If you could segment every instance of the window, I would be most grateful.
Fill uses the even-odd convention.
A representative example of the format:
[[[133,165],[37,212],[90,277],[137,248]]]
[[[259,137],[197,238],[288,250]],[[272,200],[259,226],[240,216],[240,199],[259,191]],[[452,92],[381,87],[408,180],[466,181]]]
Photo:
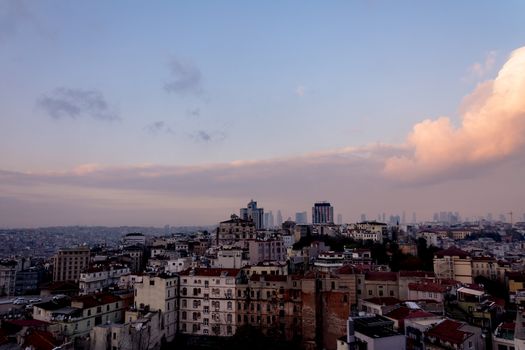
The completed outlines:
[[[113,332],[113,340],[117,339],[116,338],[116,332]]]
[[[228,301],[227,305],[227,309],[230,310],[232,309],[232,302],[230,301]]]
[[[394,291],[392,290],[390,290],[390,294],[389,292],[390,296],[394,297],[392,296],[394,296]]]
[[[187,301],[188,300],[184,299],[182,301],[182,307],[185,308],[187,307]]]
[[[182,316],[181,316],[184,321],[185,319],[186,321],[187,315],[186,311],[183,311],[182,314]]]
[[[154,286],[155,285],[155,281],[152,279],[150,279],[149,284],[149,285]]]
[[[371,297],[372,293],[372,290],[369,290],[368,292],[368,296],[369,294]]]
[[[209,324],[209,319],[208,318],[204,318],[203,320],[203,324],[206,326],[210,325]]]

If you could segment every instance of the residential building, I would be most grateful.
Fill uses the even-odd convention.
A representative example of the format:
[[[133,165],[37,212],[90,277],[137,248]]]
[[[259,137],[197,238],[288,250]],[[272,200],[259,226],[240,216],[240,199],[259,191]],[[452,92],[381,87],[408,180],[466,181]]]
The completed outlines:
[[[179,331],[184,334],[200,335],[229,336],[233,335],[240,323],[236,317],[239,309],[237,299],[239,285],[248,283],[241,269],[212,268],[192,268],[180,273],[180,288]]]
[[[452,279],[460,282],[469,284],[473,283],[472,264],[472,260],[468,253],[454,246],[452,246],[445,250],[438,251],[434,256],[433,262],[435,274],[437,278]]]
[[[256,264],[263,261],[286,261],[286,250],[282,240],[272,239],[268,240],[248,240],[249,250],[249,258],[250,264]]]
[[[349,317],[346,335],[346,340],[345,337],[338,339],[337,350],[349,349],[380,350],[404,350],[406,346],[405,336],[393,329],[394,322],[384,317],[377,315],[365,315],[356,317]]]
[[[89,294],[102,291],[104,289],[112,285],[118,285],[121,277],[131,273],[130,268],[124,265],[116,264],[105,265],[103,264],[98,264],[90,267],[81,272],[79,280],[79,294]]]
[[[56,336],[60,339],[66,338],[71,340],[80,337],[87,337],[93,327],[106,323],[117,323],[123,320],[125,306],[124,300],[117,296],[106,293],[75,297],[71,299],[67,298],[54,298],[47,302],[40,303],[33,305],[33,319],[53,323],[56,327]]]
[[[248,240],[256,238],[256,227],[253,221],[245,220],[235,215],[232,215],[230,220],[220,222],[216,235],[216,243],[218,246],[225,245],[233,245],[238,246],[244,248],[248,247]]]
[[[78,281],[81,273],[89,265],[90,251],[88,247],[73,247],[71,248],[62,248],[53,256],[53,281],[57,282],[60,281]]]
[[[173,274],[165,273],[156,275],[144,275],[141,283],[137,281],[134,285],[135,292],[134,305],[135,310],[146,312],[150,311],[157,312],[161,312],[162,319],[165,329],[165,338],[168,343],[173,340],[177,331],[178,309],[179,309],[178,300],[179,276]]]

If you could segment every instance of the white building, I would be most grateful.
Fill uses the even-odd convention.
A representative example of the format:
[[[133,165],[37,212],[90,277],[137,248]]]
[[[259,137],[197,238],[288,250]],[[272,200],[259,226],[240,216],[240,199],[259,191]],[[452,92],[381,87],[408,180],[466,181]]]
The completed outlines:
[[[180,332],[185,334],[223,336],[230,336],[234,334],[238,325],[236,317],[237,307],[236,299],[237,291],[237,285],[242,279],[242,271],[239,269],[210,268],[206,269],[197,268],[186,270],[180,274]]]
[[[167,274],[161,274],[156,276],[152,276],[144,275],[141,283],[135,283],[135,293],[134,308],[143,311],[160,311],[162,315],[165,331],[165,339],[169,342],[175,338],[178,314],[177,313],[178,308],[177,301],[177,295],[179,279],[177,275]]]
[[[124,265],[99,265],[97,266],[93,266],[81,272],[79,282],[79,293],[81,295],[94,293],[110,286],[119,284],[121,277],[130,274],[130,268]]]

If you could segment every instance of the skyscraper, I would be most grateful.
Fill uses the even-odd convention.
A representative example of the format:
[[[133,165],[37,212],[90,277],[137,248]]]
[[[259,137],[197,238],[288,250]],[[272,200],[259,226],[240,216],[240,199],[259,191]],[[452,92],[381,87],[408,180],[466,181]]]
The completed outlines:
[[[337,217],[337,223],[338,225],[342,225],[343,223],[343,219],[342,214],[338,214]]]
[[[253,221],[257,230],[265,228],[263,223],[264,217],[264,208],[257,208],[257,202],[252,200],[248,203],[246,208],[240,208],[240,218],[249,221]]]
[[[305,211],[301,212],[297,212],[295,215],[295,220],[296,224],[307,224],[307,212]]]
[[[334,224],[334,209],[329,202],[316,202],[312,208],[312,224]]]
[[[280,210],[278,210],[276,216],[276,227],[277,225],[280,229],[281,227],[283,222],[282,215]]]
[[[272,228],[275,226],[274,223],[274,219],[272,211],[268,211],[270,212],[264,213],[264,227],[267,229]]]

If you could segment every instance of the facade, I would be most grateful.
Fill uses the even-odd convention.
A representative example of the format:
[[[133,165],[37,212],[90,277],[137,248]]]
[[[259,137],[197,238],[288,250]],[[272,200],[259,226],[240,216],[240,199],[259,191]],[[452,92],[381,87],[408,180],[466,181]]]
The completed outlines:
[[[316,225],[317,224],[334,224],[334,209],[329,202],[316,202],[312,208],[312,224]]]
[[[131,246],[145,246],[146,244],[146,237],[141,233],[129,233],[124,236],[123,241],[122,239],[124,247]]]
[[[180,290],[179,331],[184,334],[199,335],[232,336],[240,323],[236,317],[238,310],[237,297],[239,284],[243,283],[243,274],[240,269],[232,269],[210,268],[206,269],[197,268],[184,271],[180,274]]]
[[[256,264],[260,262],[267,261],[286,261],[286,248],[285,248],[282,240],[273,240],[251,240],[248,242],[249,246],[249,258],[250,264]]]
[[[438,251],[435,255],[433,261],[434,271],[437,278],[448,279],[452,279],[460,282],[469,284],[473,283],[472,264],[472,260],[468,253],[453,246],[445,250]]]
[[[246,208],[240,208],[240,218],[246,221],[252,221],[255,225],[256,230],[260,230],[264,228],[264,208],[257,208],[257,202],[252,200],[248,203]]]
[[[79,285],[79,294],[91,294],[113,285],[117,285],[120,281],[121,277],[130,274],[130,270],[127,266],[121,265],[111,265],[107,266],[103,265],[93,266],[85,270],[80,274]]]
[[[261,327],[264,333],[279,334],[283,339],[290,340],[295,340],[300,339],[302,332],[302,302],[301,279],[296,276],[289,275],[251,274],[247,285],[239,286],[239,290],[238,297],[242,298],[238,300],[237,321],[242,324],[249,324],[257,327]]]
[[[80,277],[81,271],[88,267],[90,256],[90,251],[88,247],[76,247],[74,248],[62,248],[53,256],[53,281],[57,282],[60,281],[78,281]]]
[[[156,276],[152,276],[144,275],[142,281],[134,283],[135,294],[134,305],[134,309],[143,312],[160,312],[165,330],[165,339],[168,343],[173,340],[177,331],[178,311],[178,299],[179,276],[170,274],[161,274]]]
[[[57,338],[61,339],[65,338],[73,341],[75,338],[88,336],[92,328],[103,323],[117,323],[123,321],[124,311],[124,301],[119,297],[109,294],[99,294],[76,297],[70,300],[68,298],[54,299],[43,303],[35,304],[33,308],[33,319],[53,323],[55,326]]]
[[[2,261],[0,264],[0,296],[11,296],[15,294],[15,286],[17,267],[17,261]]]
[[[241,218],[235,215],[232,215],[230,220],[220,222],[218,229],[217,227],[216,243],[218,246],[225,245],[232,245],[239,246],[246,249],[248,245],[247,240],[254,239],[256,238],[256,229],[255,225],[252,221],[248,221]]]

